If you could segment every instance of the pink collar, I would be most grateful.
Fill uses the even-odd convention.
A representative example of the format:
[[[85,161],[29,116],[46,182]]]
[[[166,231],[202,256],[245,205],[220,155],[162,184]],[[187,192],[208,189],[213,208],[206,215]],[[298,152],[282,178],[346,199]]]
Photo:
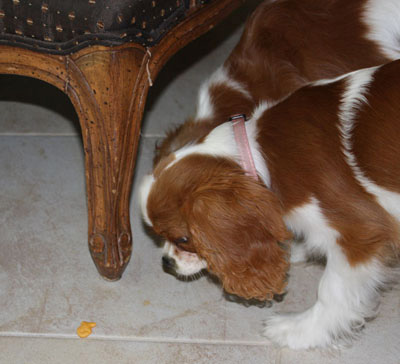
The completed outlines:
[[[241,158],[241,163],[242,167],[246,172],[246,176],[251,176],[257,180],[258,180],[258,177],[254,161],[250,147],[245,125],[246,120],[246,116],[243,114],[238,114],[230,117],[229,119],[232,123],[234,133],[235,137],[236,143],[238,147]]]

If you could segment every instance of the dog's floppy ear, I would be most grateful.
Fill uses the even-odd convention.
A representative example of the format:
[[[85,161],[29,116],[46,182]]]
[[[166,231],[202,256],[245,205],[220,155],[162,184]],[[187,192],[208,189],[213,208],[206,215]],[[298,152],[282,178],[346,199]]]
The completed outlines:
[[[286,275],[289,265],[286,251],[282,243],[290,237],[283,222],[281,206],[275,195],[259,182],[245,175],[242,170],[238,169],[213,177],[207,185],[203,185],[192,195],[189,210],[187,214],[189,218],[189,226],[198,254],[207,261],[209,270],[218,276],[227,292],[232,293],[247,299],[255,298],[260,300],[271,299],[273,295],[283,293],[286,283]]]

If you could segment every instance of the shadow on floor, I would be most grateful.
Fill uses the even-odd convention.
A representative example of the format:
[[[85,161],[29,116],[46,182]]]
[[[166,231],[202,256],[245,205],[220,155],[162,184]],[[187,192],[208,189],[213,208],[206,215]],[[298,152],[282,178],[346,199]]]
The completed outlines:
[[[74,126],[78,134],[80,133],[80,129],[79,120],[74,108],[67,95],[52,85],[40,80],[23,76],[0,74],[0,101],[9,101],[18,102],[40,106],[53,111],[70,121]]]

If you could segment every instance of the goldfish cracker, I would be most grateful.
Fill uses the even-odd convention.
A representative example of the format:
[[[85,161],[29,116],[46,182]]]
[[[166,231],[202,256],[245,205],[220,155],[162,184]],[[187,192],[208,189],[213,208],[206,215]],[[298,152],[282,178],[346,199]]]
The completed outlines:
[[[92,328],[96,327],[96,323],[94,322],[90,322],[82,321],[80,326],[78,327],[77,332],[78,336],[82,338],[85,338],[89,336],[92,332]]]

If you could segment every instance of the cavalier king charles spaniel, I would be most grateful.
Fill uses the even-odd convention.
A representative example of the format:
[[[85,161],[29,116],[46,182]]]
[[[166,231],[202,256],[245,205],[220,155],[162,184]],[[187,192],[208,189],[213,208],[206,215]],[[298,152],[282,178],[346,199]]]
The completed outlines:
[[[248,299],[271,300],[275,294],[284,294],[290,264],[316,255],[326,257],[326,267],[318,288],[318,296],[315,305],[302,313],[272,315],[266,322],[264,334],[275,343],[293,348],[327,347],[353,336],[367,319],[375,315],[381,289],[393,279],[399,254],[400,186],[400,61],[389,62],[400,55],[400,2],[393,0],[334,0],[328,1],[287,0],[261,4],[248,21],[242,38],[227,60],[200,89],[197,115],[168,135],[156,152],[153,173],[145,177],[141,190],[143,216],[148,225],[165,240],[163,264],[183,276],[191,276],[206,268],[219,278],[226,291]]]

